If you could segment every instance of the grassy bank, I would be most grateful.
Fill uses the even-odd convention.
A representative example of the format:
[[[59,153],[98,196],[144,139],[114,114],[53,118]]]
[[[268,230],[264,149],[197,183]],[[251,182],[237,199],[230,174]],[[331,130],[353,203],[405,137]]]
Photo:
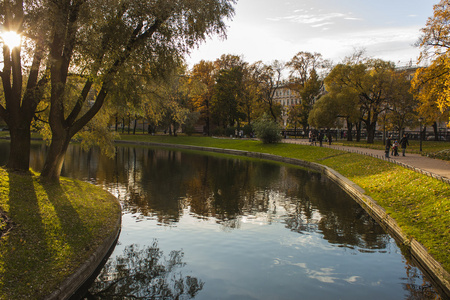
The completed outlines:
[[[232,149],[266,153],[295,158],[318,163],[331,167],[366,190],[366,193],[383,206],[390,215],[395,219],[406,234],[422,243],[435,258],[450,272],[450,190],[448,184],[382,160],[362,155],[344,152],[333,149],[290,144],[265,145],[257,141],[233,139],[224,139],[201,137],[189,137],[181,136],[177,137],[140,135],[132,136],[123,135],[121,140],[144,141],[162,143],[181,144]]]
[[[0,220],[0,228],[2,233],[8,232],[0,239],[0,299],[41,299],[55,290],[64,278],[72,274],[75,269],[89,257],[112,231],[120,213],[120,206],[114,197],[101,189],[90,184],[74,180],[62,178],[60,184],[43,183],[37,174],[20,174],[8,172],[0,167],[0,210],[3,216]]]

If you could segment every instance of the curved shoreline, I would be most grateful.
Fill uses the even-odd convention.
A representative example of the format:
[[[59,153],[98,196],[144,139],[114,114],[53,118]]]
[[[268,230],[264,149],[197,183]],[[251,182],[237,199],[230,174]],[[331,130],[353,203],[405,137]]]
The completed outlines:
[[[111,233],[88,259],[77,268],[72,275],[68,277],[60,284],[59,288],[46,297],[45,300],[81,299],[82,295],[77,295],[77,293],[85,284],[102,264],[104,264],[114,249],[119,237],[121,230],[121,213],[120,213]]]
[[[188,145],[148,142],[124,141],[115,141],[122,144],[156,146],[195,150],[228,154],[271,160],[300,166],[312,169],[321,172],[344,189],[356,201],[398,242],[408,250],[414,260],[424,273],[426,273],[444,299],[450,299],[450,273],[445,270],[440,263],[433,258],[427,251],[425,247],[413,238],[408,238],[403,232],[394,219],[386,213],[385,209],[379,205],[376,201],[366,194],[362,188],[336,171],[326,166],[317,163],[305,161],[299,159],[291,158],[270,154],[231,149],[227,149],[208,147]]]

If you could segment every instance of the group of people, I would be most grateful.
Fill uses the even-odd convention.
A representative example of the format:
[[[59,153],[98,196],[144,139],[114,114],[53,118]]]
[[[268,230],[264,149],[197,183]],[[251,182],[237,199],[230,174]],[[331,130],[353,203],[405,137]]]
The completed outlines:
[[[326,136],[322,133],[324,132],[319,132],[318,136],[317,137],[317,141],[319,141],[319,145],[322,147],[324,139],[330,146],[332,143],[332,138],[331,134],[329,134]],[[309,134],[309,139],[310,145],[316,145],[316,134],[312,131],[310,131]]]
[[[392,136],[388,136],[390,137],[386,140],[385,149],[385,158],[389,158],[390,151],[392,156],[399,156],[398,151],[398,149],[399,145],[402,149],[402,156],[405,156],[407,146],[409,146],[408,138],[406,134],[403,134],[403,136],[399,142],[395,139],[392,143]]]

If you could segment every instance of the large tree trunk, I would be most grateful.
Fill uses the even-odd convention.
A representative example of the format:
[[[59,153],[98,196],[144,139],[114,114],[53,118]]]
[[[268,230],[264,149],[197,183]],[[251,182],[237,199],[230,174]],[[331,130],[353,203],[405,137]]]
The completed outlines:
[[[68,146],[70,142],[70,139],[67,134],[60,137],[53,137],[49,149],[43,169],[41,173],[41,176],[50,181],[58,182],[61,172],[64,161],[65,156]]]
[[[376,123],[372,123],[367,126],[367,143],[371,144],[375,143],[374,142],[376,127]]]
[[[6,167],[12,170],[25,172],[29,170],[30,152],[30,138],[31,136],[30,131],[30,127],[22,126],[18,128],[14,126],[13,128],[10,128],[10,135],[11,139],[10,146],[10,153],[8,161]]]
[[[362,124],[362,122],[360,121],[356,123],[356,141],[359,142],[360,142],[361,138]]]
[[[434,133],[435,139],[435,141],[439,141],[439,135],[437,122],[434,122],[432,125]]]
[[[353,123],[351,123],[347,118],[347,141],[353,141],[352,132]]]

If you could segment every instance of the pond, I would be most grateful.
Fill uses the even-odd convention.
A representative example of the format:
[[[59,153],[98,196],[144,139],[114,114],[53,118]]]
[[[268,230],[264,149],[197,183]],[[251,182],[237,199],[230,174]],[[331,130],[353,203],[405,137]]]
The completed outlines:
[[[123,223],[119,242],[109,260],[89,292],[92,299],[113,299],[123,299],[130,295],[151,299],[407,299],[437,299],[437,295],[420,270],[404,257],[393,239],[349,196],[335,184],[319,173],[288,165],[255,159],[152,147],[116,147],[116,157],[110,159],[100,154],[98,150],[83,151],[79,146],[71,145],[63,169],[63,175],[91,182],[108,190],[120,200],[123,208]],[[39,171],[42,167],[46,148],[43,144],[35,143],[31,154],[32,168]],[[7,142],[0,144],[0,160],[8,156]]]

